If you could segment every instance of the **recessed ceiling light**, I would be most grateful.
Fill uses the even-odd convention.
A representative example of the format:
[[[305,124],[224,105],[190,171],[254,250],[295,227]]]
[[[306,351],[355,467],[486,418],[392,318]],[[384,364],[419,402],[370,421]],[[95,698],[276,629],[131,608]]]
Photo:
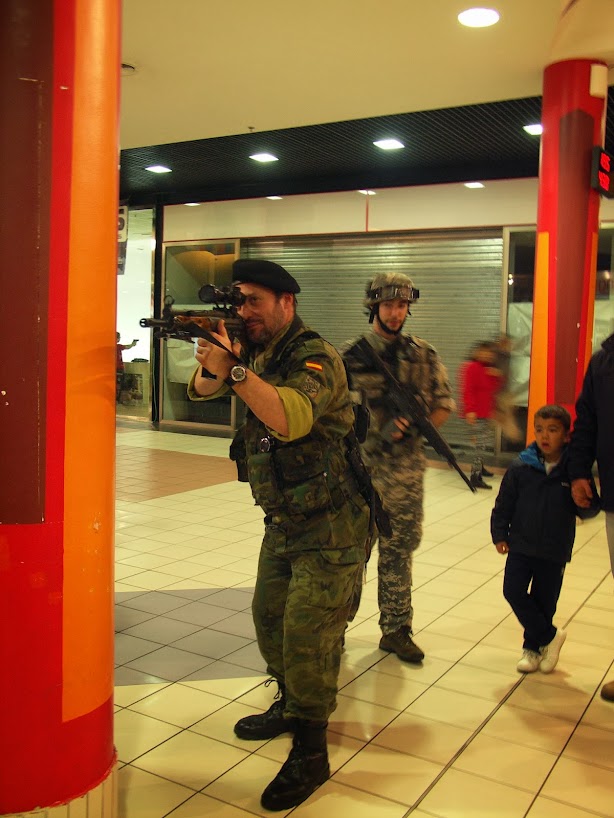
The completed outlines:
[[[191,207],[200,206],[200,203],[190,202],[192,203],[184,203],[185,205]]]
[[[374,145],[383,150],[395,150],[404,148],[406,146],[401,142],[394,138],[389,138],[385,139],[379,140],[373,142]]]
[[[543,127],[539,122],[534,124],[530,124],[523,126],[523,130],[529,134],[535,136],[541,135],[543,132]]]
[[[500,19],[500,15],[496,10],[488,8],[470,8],[460,13],[457,19],[463,26],[478,28],[491,26],[497,23]]]
[[[267,196],[266,198],[270,200],[281,200],[283,197],[275,195],[271,195],[273,196]]]
[[[154,173],[159,173],[157,174],[172,172],[170,168],[160,165],[154,165],[144,168],[148,171]]]
[[[275,156],[269,153],[257,153],[259,154],[250,155],[250,159],[263,163],[278,161],[278,157]]]
[[[367,196],[371,196],[376,195],[376,192],[372,190],[363,189],[356,191],[362,194]]]
[[[480,182],[466,182],[468,183],[464,183],[464,186],[470,189],[477,189],[484,188],[484,184]]]

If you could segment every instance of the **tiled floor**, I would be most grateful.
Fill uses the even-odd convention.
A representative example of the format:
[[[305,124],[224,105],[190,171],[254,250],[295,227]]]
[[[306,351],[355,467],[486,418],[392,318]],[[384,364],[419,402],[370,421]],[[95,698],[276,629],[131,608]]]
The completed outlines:
[[[495,491],[471,495],[453,470],[429,469],[426,485],[426,522],[423,543],[415,560],[415,629],[426,656],[423,666],[411,666],[378,650],[375,558],[370,565],[359,616],[349,630],[342,665],[338,708],[329,723],[332,778],[293,813],[302,818],[424,818],[585,818],[614,817],[614,706],[598,697],[602,681],[614,678],[614,586],[609,569],[603,517],[578,527],[574,557],[566,575],[556,621],[569,632],[556,672],[522,677],[515,670],[521,643],[520,628],[500,593],[504,560],[490,543],[488,522]],[[288,753],[289,737],[255,743],[236,740],[232,727],[237,718],[267,708],[273,698],[255,642],[250,610],[263,519],[246,486],[236,482],[226,459],[228,440],[126,429],[118,433],[116,746],[120,757],[121,818],[234,818],[266,814],[258,798]]]

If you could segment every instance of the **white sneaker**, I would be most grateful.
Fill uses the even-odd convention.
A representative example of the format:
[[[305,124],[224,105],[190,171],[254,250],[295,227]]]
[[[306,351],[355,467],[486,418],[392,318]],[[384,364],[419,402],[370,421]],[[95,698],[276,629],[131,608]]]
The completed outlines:
[[[524,649],[522,657],[517,664],[517,671],[524,673],[531,673],[537,671],[540,666],[541,655],[533,650]]]
[[[549,644],[540,648],[541,656],[541,660],[539,664],[539,670],[544,673],[549,673],[553,671],[558,662],[560,651],[565,641],[567,635],[565,631],[561,629],[557,629],[555,636]]]

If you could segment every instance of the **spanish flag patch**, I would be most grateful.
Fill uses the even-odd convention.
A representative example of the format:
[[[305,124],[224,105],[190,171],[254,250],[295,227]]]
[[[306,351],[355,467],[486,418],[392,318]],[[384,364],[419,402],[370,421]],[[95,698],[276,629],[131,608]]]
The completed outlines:
[[[320,364],[316,362],[309,362],[309,361],[305,363],[306,367],[313,370],[322,371],[324,367]]]

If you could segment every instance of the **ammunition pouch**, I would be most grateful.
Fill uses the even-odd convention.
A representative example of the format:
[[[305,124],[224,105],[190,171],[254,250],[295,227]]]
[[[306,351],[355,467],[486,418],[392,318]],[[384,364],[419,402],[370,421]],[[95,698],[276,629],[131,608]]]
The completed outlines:
[[[341,448],[333,448],[332,452],[321,441],[305,440],[296,443],[273,445],[269,451],[250,454],[247,459],[248,470],[254,499],[266,514],[280,512],[291,517],[309,517],[316,513],[340,508],[349,496],[358,493],[350,474]]]

